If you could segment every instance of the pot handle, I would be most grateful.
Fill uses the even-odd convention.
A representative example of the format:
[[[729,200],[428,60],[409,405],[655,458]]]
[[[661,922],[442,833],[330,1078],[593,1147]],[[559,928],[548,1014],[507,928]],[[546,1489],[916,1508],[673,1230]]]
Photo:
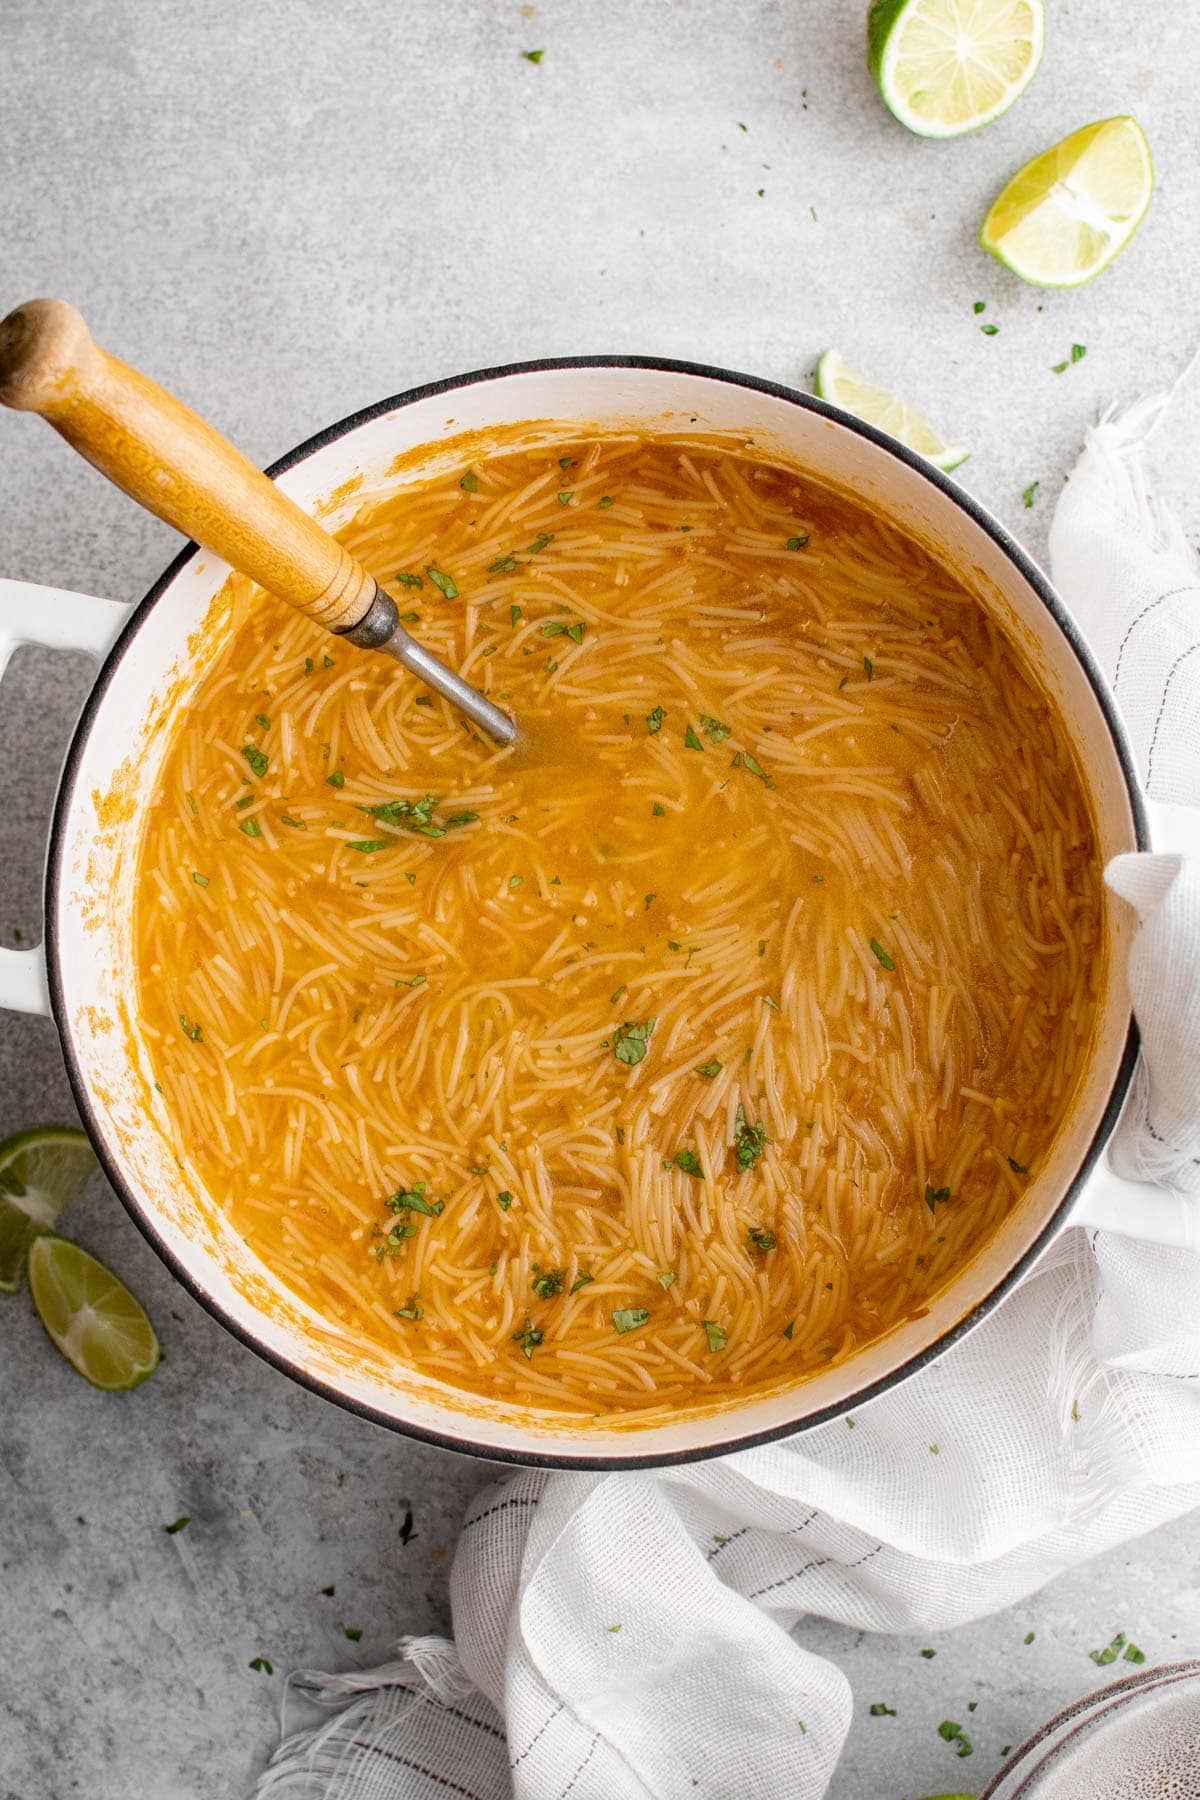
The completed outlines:
[[[14,651],[22,644],[33,643],[56,649],[82,650],[103,659],[128,616],[128,607],[113,601],[33,584],[0,579],[0,680]],[[50,1008],[43,944],[24,950],[0,948],[0,1009],[49,1016]]]
[[[1200,1253],[1200,1196],[1152,1183],[1134,1181],[1118,1176],[1111,1168],[1106,1150],[1097,1162],[1072,1213],[1070,1223],[1089,1229],[1102,1229],[1145,1241]],[[1154,851],[1200,858],[1200,807],[1146,802]]]

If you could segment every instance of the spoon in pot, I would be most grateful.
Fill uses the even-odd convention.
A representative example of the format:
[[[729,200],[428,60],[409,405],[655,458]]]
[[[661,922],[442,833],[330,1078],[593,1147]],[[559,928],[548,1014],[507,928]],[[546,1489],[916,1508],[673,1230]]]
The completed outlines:
[[[358,646],[387,653],[502,745],[516,741],[516,722],[416,640],[401,626],[395,602],[349,552],[205,421],[148,378],[95,344],[79,311],[61,300],[39,299],[18,308],[0,322],[0,405],[41,414],[78,452],[140,504],[333,633]]]

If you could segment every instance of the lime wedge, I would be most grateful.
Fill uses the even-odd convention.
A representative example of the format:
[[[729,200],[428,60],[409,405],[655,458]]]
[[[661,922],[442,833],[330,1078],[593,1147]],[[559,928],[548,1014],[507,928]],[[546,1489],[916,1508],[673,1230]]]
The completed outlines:
[[[947,443],[922,413],[883,388],[874,385],[844,362],[836,351],[830,349],[822,357],[817,367],[815,385],[817,395],[885,431],[945,471],[954,470],[971,454],[967,449]]]
[[[875,0],[868,17],[868,65],[887,107],[910,131],[927,137],[948,138],[977,129],[1004,113],[1025,89],[1039,66],[1044,40],[1043,0]]]
[[[148,1317],[136,1299],[103,1265],[69,1240],[51,1235],[38,1236],[29,1250],[29,1281],[33,1301],[46,1331],[59,1350],[91,1384],[107,1391],[131,1389],[145,1381],[159,1364],[159,1345]]]
[[[42,1127],[21,1132],[0,1143],[0,1291],[15,1293],[20,1285],[28,1249],[35,1236],[54,1227],[61,1209],[80,1192],[98,1165],[84,1132],[67,1127]]]
[[[980,244],[1022,279],[1041,286],[1075,287],[1099,275],[1127,244],[1147,210],[1155,177],[1148,141],[1135,118],[1120,116],[1085,126],[1024,166],[1011,180],[991,206],[980,232]]]

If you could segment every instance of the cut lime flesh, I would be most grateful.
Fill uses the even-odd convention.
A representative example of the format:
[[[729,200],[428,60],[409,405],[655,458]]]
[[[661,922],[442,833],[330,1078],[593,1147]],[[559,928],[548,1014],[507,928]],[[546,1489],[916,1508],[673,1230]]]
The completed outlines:
[[[45,1329],[57,1348],[92,1385],[108,1392],[135,1388],[154,1372],[161,1352],[150,1321],[138,1301],[110,1271],[76,1244],[54,1235],[38,1236],[29,1250],[29,1283],[34,1303]]]
[[[947,473],[960,466],[971,453],[964,447],[947,443],[920,411],[886,390],[872,383],[843,361],[838,352],[830,350],[821,358],[816,371],[815,388],[819,397],[839,406],[896,438]]]
[[[980,231],[980,244],[1021,278],[1037,286],[1079,287],[1103,271],[1129,242],[1146,211],[1153,191],[1154,173],[1150,147],[1138,122],[1130,116],[1120,116],[1086,125],[1025,165],[1010,181],[991,206]]]
[[[0,1143],[0,1291],[16,1292],[20,1285],[29,1246],[39,1234],[53,1228],[63,1207],[80,1192],[98,1165],[84,1132],[68,1127],[40,1127],[16,1134]]]
[[[907,128],[921,136],[947,138],[975,130],[1000,116],[1016,101],[1035,75],[1044,46],[1044,0],[875,0],[868,17],[868,64],[887,107]]]

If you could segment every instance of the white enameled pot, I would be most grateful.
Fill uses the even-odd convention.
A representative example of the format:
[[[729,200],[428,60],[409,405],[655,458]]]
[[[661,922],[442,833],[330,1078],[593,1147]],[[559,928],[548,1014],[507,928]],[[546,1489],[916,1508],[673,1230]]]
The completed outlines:
[[[1110,974],[1091,1063],[1067,1122],[1022,1201],[990,1242],[922,1316],[790,1391],[639,1431],[548,1423],[521,1409],[473,1400],[363,1352],[282,1287],[208,1202],[194,1176],[177,1165],[134,1027],[133,885],[143,809],[167,745],[169,715],[185,702],[213,650],[202,629],[229,570],[213,556],[189,546],[133,612],[111,602],[0,581],[0,669],[22,641],[89,650],[103,662],[67,756],[48,845],[44,945],[27,951],[0,950],[0,1006],[54,1014],[80,1113],[115,1190],[173,1271],[231,1331],[293,1377],[370,1418],[445,1446],[506,1461],[581,1467],[649,1466],[722,1453],[789,1433],[848,1409],[918,1369],[996,1306],[1055,1234],[1069,1223],[1101,1224],[1161,1242],[1187,1242],[1188,1212],[1163,1190],[1118,1181],[1101,1155],[1124,1102],[1137,1052],[1122,972],[1134,920],[1115,898],[1107,905]],[[957,485],[891,439],[821,402],[774,384],[697,365],[599,357],[523,365],[441,382],[388,400],[333,427],[294,452],[270,471],[289,495],[335,527],[350,518],[366,493],[386,487],[398,456],[424,451],[404,464],[403,482],[416,480],[447,461],[446,441],[464,433],[548,420],[575,427],[734,431],[899,522],[960,572],[1032,664],[1059,711],[1087,782],[1103,859],[1134,848],[1199,849],[1194,814],[1151,810],[1139,794],[1121,724],[1102,678],[1048,582],[1000,525]]]

